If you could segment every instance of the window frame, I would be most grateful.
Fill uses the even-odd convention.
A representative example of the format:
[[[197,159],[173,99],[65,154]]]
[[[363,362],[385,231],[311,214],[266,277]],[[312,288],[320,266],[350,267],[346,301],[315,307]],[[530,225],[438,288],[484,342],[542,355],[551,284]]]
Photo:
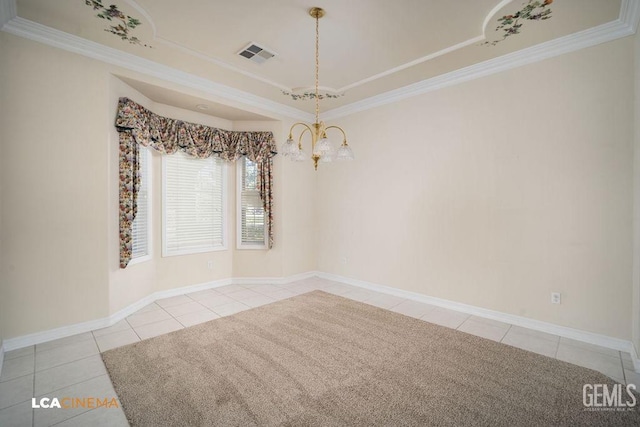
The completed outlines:
[[[141,256],[135,257],[132,250],[131,258],[128,265],[134,265],[149,261],[153,258],[152,218],[153,216],[152,207],[153,189],[152,185],[153,181],[153,157],[150,148],[139,145],[138,147],[139,153],[139,158],[145,158],[147,172],[146,176],[142,175],[140,176],[142,186],[142,180],[146,180],[147,192],[147,254]],[[132,239],[135,237],[132,230]]]
[[[222,202],[221,210],[222,234],[222,244],[219,246],[195,249],[186,249],[175,251],[169,251],[167,247],[167,235],[166,237],[167,215],[166,211],[167,205],[167,187],[166,183],[167,177],[167,157],[172,155],[164,155],[162,157],[162,257],[168,257],[213,252],[224,251],[228,249],[227,210],[227,199],[228,195],[227,182],[227,162],[222,159],[213,156],[203,160],[210,160],[214,161],[219,160],[222,168],[221,174],[222,178],[221,189],[222,187],[222,194],[221,198]],[[181,154],[188,156],[186,153],[177,152],[173,155]]]
[[[264,240],[262,245],[242,243],[242,194],[243,190],[242,186],[243,180],[243,175],[245,168],[244,166],[247,159],[246,156],[241,156],[236,162],[236,248],[239,250],[267,250],[267,223],[266,212],[265,215],[265,221],[263,229],[264,236]]]

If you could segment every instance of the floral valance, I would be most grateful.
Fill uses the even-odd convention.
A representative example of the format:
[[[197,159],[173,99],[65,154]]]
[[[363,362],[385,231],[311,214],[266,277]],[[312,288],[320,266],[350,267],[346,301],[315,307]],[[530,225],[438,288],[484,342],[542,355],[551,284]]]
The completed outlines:
[[[136,142],[146,147],[150,147],[164,154],[172,154],[179,150],[196,157],[205,158],[215,154],[225,160],[234,161],[245,154],[253,162],[260,163],[263,159],[273,157],[277,152],[272,132],[255,132],[229,131],[200,124],[196,124],[157,115],[144,107],[127,98],[120,98],[115,125],[119,132],[129,131]]]
[[[140,184],[139,169],[139,155],[138,144],[151,148],[163,154],[172,154],[179,150],[198,158],[217,156],[228,161],[234,161],[242,156],[246,156],[258,165],[258,183],[267,221],[269,248],[273,246],[272,187],[272,172],[273,156],[277,153],[276,146],[272,132],[260,132],[229,131],[204,125],[187,122],[158,115],[127,98],[120,98],[115,125],[119,133],[120,157],[120,267],[125,268],[131,259],[132,237],[132,224],[137,211],[136,201]]]

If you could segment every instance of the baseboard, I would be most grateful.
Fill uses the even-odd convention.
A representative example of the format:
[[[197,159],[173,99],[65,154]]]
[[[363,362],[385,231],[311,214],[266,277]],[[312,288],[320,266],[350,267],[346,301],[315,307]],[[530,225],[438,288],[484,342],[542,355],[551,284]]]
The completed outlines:
[[[58,339],[102,328],[111,326],[149,304],[157,300],[185,294],[214,288],[232,284],[233,279],[224,279],[178,288],[155,292],[116,312],[107,317],[35,333],[4,340],[3,345],[5,350],[9,351]]]
[[[155,292],[116,312],[107,317],[90,321],[4,340],[0,349],[0,373],[5,350],[9,351],[110,326],[127,317],[147,305],[161,299],[233,284],[249,284],[253,285],[266,284],[280,285],[315,277],[321,278],[433,305],[469,314],[560,336],[620,351],[628,352],[632,358],[636,372],[640,372],[640,359],[634,345],[629,341],[549,323],[537,320],[500,312],[404,290],[324,272],[311,271],[284,277],[262,277],[232,278],[213,281],[195,285]]]
[[[315,271],[308,271],[310,272],[301,273],[294,275],[282,277],[259,277],[233,278],[232,281],[233,284],[245,285],[254,285],[269,284],[282,285],[294,282],[295,281],[302,280],[314,277],[317,277],[319,273]]]
[[[621,339],[553,324],[537,320],[492,310],[448,300],[432,297],[417,293],[346,277],[318,271],[317,275],[322,278],[375,291],[437,306],[477,316],[556,335],[620,351],[628,352],[632,357],[636,371],[640,373],[640,363],[634,347],[631,341]]]
[[[6,351],[18,349],[94,330],[111,326],[146,306],[158,300],[204,290],[212,289],[232,284],[284,284],[317,276],[317,272],[313,271],[282,277],[228,278],[194,285],[155,292],[116,312],[107,317],[31,334],[4,340],[3,346]]]
[[[122,320],[144,307],[158,300],[183,295],[189,293],[216,288],[232,284],[233,279],[222,279],[219,280],[193,285],[161,291],[157,291],[118,311],[108,317],[109,321],[108,327]]]

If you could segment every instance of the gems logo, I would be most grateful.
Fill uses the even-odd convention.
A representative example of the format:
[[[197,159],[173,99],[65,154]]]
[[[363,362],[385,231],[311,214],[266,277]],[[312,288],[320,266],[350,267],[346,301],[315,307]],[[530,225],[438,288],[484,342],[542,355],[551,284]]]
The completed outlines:
[[[637,397],[631,390],[636,390],[635,384],[629,384],[625,387],[621,384],[610,385],[604,384],[585,384],[583,387],[583,403],[585,410],[594,411],[620,411],[635,410],[637,403]]]

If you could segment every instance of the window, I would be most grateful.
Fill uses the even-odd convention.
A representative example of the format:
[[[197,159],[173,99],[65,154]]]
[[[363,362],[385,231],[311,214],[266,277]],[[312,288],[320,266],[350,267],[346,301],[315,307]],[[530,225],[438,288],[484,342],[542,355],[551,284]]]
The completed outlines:
[[[266,248],[266,236],[265,215],[262,201],[257,185],[258,171],[257,164],[244,157],[237,161],[237,208],[238,216],[237,245],[238,249],[262,249]]]
[[[163,256],[179,255],[225,249],[225,168],[224,161],[218,158],[197,159],[178,151],[171,155],[163,156]]]
[[[131,263],[146,261],[151,258],[151,207],[150,202],[151,166],[151,154],[149,149],[139,145],[139,157],[140,187],[138,192],[137,207],[137,213],[132,225],[132,250]]]

